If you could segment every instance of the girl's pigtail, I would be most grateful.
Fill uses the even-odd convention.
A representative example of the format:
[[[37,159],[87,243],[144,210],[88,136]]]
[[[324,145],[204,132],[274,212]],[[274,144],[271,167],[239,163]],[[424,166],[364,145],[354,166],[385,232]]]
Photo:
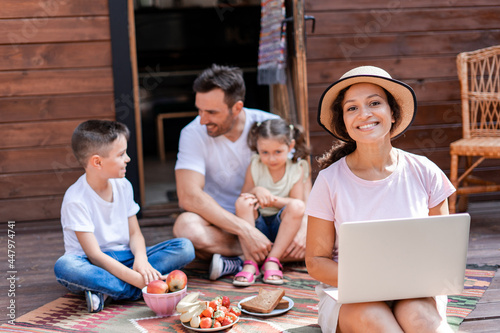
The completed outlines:
[[[296,125],[290,125],[291,133],[292,131],[292,136],[295,141],[295,151],[292,160],[294,163],[298,161],[298,159],[307,159],[310,154],[310,149],[307,145],[306,139],[302,125],[294,124]]]
[[[257,146],[258,130],[261,124],[261,122],[256,122],[251,126],[247,139],[247,143],[251,151],[257,152]]]

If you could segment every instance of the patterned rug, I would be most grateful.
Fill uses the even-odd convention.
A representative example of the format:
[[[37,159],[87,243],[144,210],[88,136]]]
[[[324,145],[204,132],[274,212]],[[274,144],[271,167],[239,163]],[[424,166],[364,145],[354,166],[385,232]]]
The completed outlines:
[[[489,286],[496,273],[498,266],[490,266],[486,265],[482,266],[472,265],[467,265],[466,274],[463,293],[459,295],[452,295],[448,296],[447,318],[448,322],[453,329],[457,331],[459,326],[469,313],[471,313],[475,308],[477,303]]]
[[[166,332],[190,332],[181,325],[178,315],[167,317],[159,318],[147,307],[143,301],[131,302],[118,302],[110,304],[101,313],[91,314],[87,313],[84,299],[79,296],[68,294],[18,318],[14,325],[6,324],[0,326],[0,332]],[[286,291],[286,295],[294,300],[294,307],[283,315],[272,317],[258,317],[242,314],[238,323],[233,326],[228,332],[274,332],[320,333],[321,331],[317,324],[317,305],[318,299],[314,291],[317,282],[310,278],[302,267],[285,267],[284,276],[286,283],[283,287]],[[466,272],[465,290],[463,294],[449,297],[448,319],[450,323],[456,329],[467,315],[474,309],[477,302],[488,287],[496,271],[496,266],[469,267]],[[188,285],[188,292],[195,291],[201,291],[200,299],[209,300],[218,295],[227,295],[234,305],[244,298],[258,293],[259,287],[270,288],[270,286],[259,282],[249,288],[239,288],[233,287],[231,278],[225,278],[212,283],[201,272],[188,271],[189,280]]]

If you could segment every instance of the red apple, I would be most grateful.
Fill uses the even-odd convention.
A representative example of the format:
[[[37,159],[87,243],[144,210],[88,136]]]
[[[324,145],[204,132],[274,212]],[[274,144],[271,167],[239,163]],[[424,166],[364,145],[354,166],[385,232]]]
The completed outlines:
[[[170,291],[173,292],[181,290],[186,286],[187,282],[187,277],[185,273],[183,271],[179,270],[175,270],[171,272],[170,272],[167,277],[166,282]]]
[[[150,282],[147,287],[147,293],[158,294],[167,293],[169,289],[169,287],[167,283],[165,281],[161,280],[155,280],[151,282]]]

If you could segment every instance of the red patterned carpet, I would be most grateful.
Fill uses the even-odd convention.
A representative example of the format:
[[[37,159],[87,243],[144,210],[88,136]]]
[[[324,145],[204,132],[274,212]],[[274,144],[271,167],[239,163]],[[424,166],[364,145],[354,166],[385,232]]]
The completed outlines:
[[[121,333],[130,332],[191,332],[181,325],[178,314],[170,317],[159,318],[147,307],[143,301],[133,302],[120,302],[109,304],[101,313],[91,314],[87,313],[84,298],[69,294],[16,319],[15,325],[3,324],[0,328],[0,332],[117,332]],[[295,301],[294,307],[283,315],[271,317],[259,317],[243,314],[238,322],[227,332],[321,332],[316,323],[317,319],[317,305],[318,299],[314,291],[317,282],[311,279],[307,273],[299,268],[288,268],[284,271],[286,283],[282,286],[286,291],[286,295]],[[489,285],[496,271],[496,267],[486,266],[483,267],[470,267],[466,272],[465,290],[462,295],[449,297],[448,320],[456,328],[473,308]],[[201,291],[200,299],[209,300],[218,295],[227,295],[234,306],[244,298],[257,294],[259,288],[272,288],[272,286],[258,282],[254,286],[246,288],[236,288],[231,283],[231,279],[227,278],[212,282],[193,272],[188,272],[189,279],[188,292]]]

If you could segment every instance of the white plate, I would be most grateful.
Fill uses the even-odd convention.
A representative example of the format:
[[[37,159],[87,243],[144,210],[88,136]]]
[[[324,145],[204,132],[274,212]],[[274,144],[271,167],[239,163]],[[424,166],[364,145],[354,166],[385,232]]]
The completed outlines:
[[[256,316],[273,316],[282,314],[290,310],[294,305],[294,301],[290,298],[286,296],[283,296],[283,299],[288,300],[289,304],[288,308],[282,309],[276,309],[269,313],[261,313],[251,312],[246,310],[242,308],[240,304],[243,302],[247,301],[257,296],[251,296],[241,300],[238,304],[238,306],[241,310],[244,313]]]
[[[206,329],[200,328],[194,328],[182,322],[181,323],[185,328],[198,332],[213,332],[223,330],[229,328],[235,324],[239,321],[239,317],[237,317],[236,321],[231,324],[228,325],[215,328],[204,328]]]

